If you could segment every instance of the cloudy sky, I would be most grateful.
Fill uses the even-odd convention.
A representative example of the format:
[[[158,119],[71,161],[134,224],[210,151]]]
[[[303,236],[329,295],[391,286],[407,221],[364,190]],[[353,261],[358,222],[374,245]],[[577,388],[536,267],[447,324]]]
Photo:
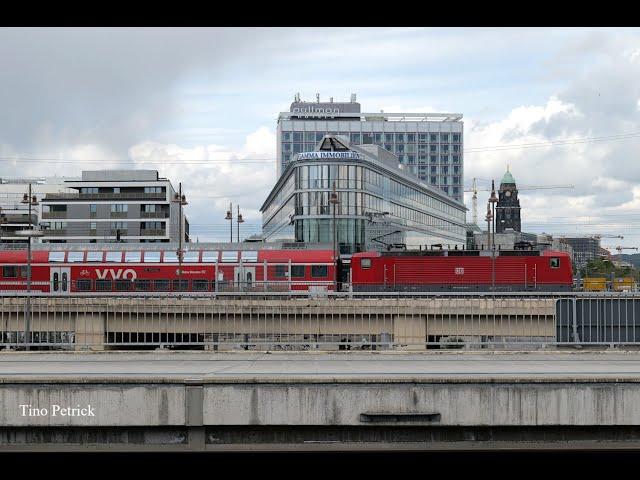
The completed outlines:
[[[465,184],[470,186],[472,178],[500,179],[508,164],[519,185],[574,184],[573,190],[522,190],[521,200],[524,230],[557,234],[608,233],[625,235],[625,239],[603,239],[604,246],[640,246],[640,163],[637,153],[640,142],[640,29],[494,28],[462,29],[374,28],[304,28],[42,29],[0,29],[0,152],[1,176],[73,176],[83,169],[118,167],[154,168],[177,184],[182,181],[190,203],[187,209],[194,240],[227,240],[228,223],[223,220],[229,202],[240,204],[245,220],[243,234],[258,232],[261,224],[259,208],[275,180],[275,136],[277,113],[287,110],[296,92],[312,101],[317,91],[323,99],[347,100],[355,92],[364,111],[457,112],[465,116]],[[479,192],[479,206],[486,205],[487,192]],[[470,192],[464,197],[470,208]]]

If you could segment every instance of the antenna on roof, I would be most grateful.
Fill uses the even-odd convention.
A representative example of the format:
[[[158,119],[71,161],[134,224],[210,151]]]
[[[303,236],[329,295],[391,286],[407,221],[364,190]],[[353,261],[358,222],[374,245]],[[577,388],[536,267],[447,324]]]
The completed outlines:
[[[317,103],[320,103],[320,94],[318,93],[316,93],[316,97]]]
[[[299,104],[300,100],[300,94],[299,92],[294,95],[294,102],[298,102]]]
[[[330,103],[333,103],[333,97],[330,97]]]
[[[351,103],[355,103],[356,101],[356,95],[357,94],[353,93],[351,95]]]

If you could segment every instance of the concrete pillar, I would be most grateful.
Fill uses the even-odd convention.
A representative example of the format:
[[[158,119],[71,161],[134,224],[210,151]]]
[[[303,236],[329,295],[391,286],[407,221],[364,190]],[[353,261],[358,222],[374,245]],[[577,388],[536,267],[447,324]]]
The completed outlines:
[[[426,350],[426,321],[424,315],[412,314],[401,314],[393,316],[393,335],[394,343],[397,345],[396,350]]]
[[[75,319],[75,350],[104,350],[105,334],[105,328],[104,313],[94,312],[95,313],[78,312]]]

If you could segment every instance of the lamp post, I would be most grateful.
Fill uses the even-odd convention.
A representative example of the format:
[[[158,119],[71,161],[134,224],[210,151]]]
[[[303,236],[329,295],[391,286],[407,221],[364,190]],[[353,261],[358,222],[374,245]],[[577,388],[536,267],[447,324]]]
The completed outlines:
[[[492,289],[496,288],[495,287],[495,239],[496,219],[495,210],[498,199],[495,193],[495,184],[493,179],[492,182],[492,186],[491,195],[489,199],[489,203],[491,206],[491,217],[493,230],[492,239],[492,244],[491,248],[492,252]]]
[[[230,203],[230,207],[228,211],[227,212],[225,219],[230,221],[230,243],[233,243],[233,224],[232,207],[232,203]]]
[[[42,232],[34,228],[31,216],[32,206],[37,206],[38,202],[36,196],[32,194],[32,183],[29,184],[28,194],[24,194],[23,199],[21,203],[28,205],[28,213],[29,229],[17,232],[16,233],[18,236],[26,236],[28,240],[27,259],[27,295],[25,305],[25,346],[26,350],[30,350],[29,339],[30,333],[31,307],[30,303],[31,297],[31,238],[44,236]]]
[[[241,214],[240,213],[239,204],[237,207],[237,215],[236,219],[237,223],[237,242],[240,243],[240,235],[239,231],[240,227],[240,223],[244,223],[244,221]]]
[[[174,195],[173,203],[177,203],[179,206],[179,247],[176,253],[178,258],[179,266],[178,272],[179,290],[182,291],[182,268],[183,256],[184,252],[182,247],[183,237],[182,228],[183,222],[183,218],[182,207],[188,204],[186,200],[186,196],[182,192],[181,182],[179,185],[179,192]]]
[[[330,195],[329,201],[333,206],[332,222],[333,238],[333,244],[334,266],[334,292],[338,291],[337,290],[337,274],[338,276],[337,267],[337,258],[338,256],[336,251],[337,243],[336,215],[336,206],[340,203],[338,197],[336,190],[335,180],[332,185],[332,191]]]

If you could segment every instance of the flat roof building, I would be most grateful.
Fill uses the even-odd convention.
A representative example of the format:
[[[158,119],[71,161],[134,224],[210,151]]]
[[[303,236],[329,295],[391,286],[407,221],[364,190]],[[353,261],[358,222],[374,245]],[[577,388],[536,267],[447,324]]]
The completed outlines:
[[[338,135],[348,138],[352,145],[377,145],[396,155],[401,163],[424,182],[443,191],[456,200],[463,201],[464,187],[463,130],[462,114],[452,113],[363,113],[353,94],[350,102],[320,102],[318,95],[316,102],[302,102],[297,94],[295,99],[288,112],[279,113],[277,129],[277,175],[282,175],[295,154],[312,150],[325,134]]]
[[[355,145],[345,137],[325,134],[312,151],[297,153],[286,165],[283,172],[261,208],[263,216],[263,234],[265,241],[333,242],[333,207],[329,200],[334,184],[338,199],[335,212],[337,237],[340,253],[347,254],[367,250],[384,250],[391,246],[405,245],[409,248],[438,244],[452,248],[464,248],[466,240],[465,206],[438,189],[424,183],[401,164],[397,156],[376,145]]]
[[[41,227],[45,234],[41,242],[48,243],[79,243],[117,242],[125,243],[178,242],[181,221],[184,242],[189,242],[189,224],[184,214],[184,206],[180,220],[178,201],[174,201],[176,191],[168,179],[159,177],[158,172],[154,170],[103,170],[99,171],[83,171],[81,180],[69,181],[64,182],[64,186],[72,192],[49,193],[41,200],[42,210]]]

